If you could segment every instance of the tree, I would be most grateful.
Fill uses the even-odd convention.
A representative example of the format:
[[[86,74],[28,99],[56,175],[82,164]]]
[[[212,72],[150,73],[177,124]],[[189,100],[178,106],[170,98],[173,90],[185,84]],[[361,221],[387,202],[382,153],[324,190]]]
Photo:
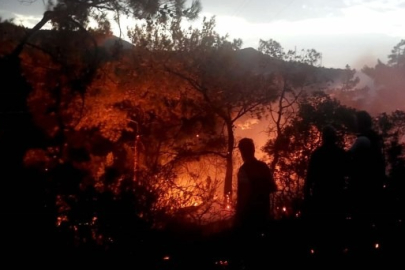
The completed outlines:
[[[319,91],[311,93],[305,93],[294,103],[297,107],[295,112],[285,123],[280,130],[280,135],[269,140],[264,147],[264,151],[270,156],[277,155],[278,159],[276,171],[277,178],[281,192],[281,196],[277,198],[279,207],[286,207],[284,211],[288,214],[296,214],[301,209],[293,202],[300,202],[303,196],[302,191],[308,165],[310,154],[321,144],[321,132],[324,126],[331,124],[335,127],[338,132],[341,146],[347,145],[353,136],[354,132],[354,124],[352,120],[354,116],[354,109],[341,105],[338,100],[332,98],[323,92]],[[280,211],[276,211],[275,215],[280,215]]]
[[[389,113],[398,110],[403,110],[404,108],[403,102],[400,101],[403,94],[403,85],[405,84],[405,80],[403,76],[404,68],[403,61],[404,63],[404,53],[403,48],[405,43],[402,39],[392,50],[392,52],[388,57],[388,63],[384,63],[380,61],[373,67],[364,67],[362,71],[373,79],[374,86],[369,96],[369,107],[373,108],[373,113],[376,114],[383,112]]]
[[[215,131],[217,135],[223,142],[217,146],[217,154],[226,159],[226,169],[224,185],[224,196],[230,200],[232,196],[233,156],[235,146],[234,123],[243,116],[251,114],[255,117],[260,117],[264,111],[264,106],[274,99],[274,93],[272,89],[272,78],[266,75],[258,74],[244,68],[237,58],[243,53],[240,49],[241,41],[229,42],[226,36],[221,36],[215,32],[215,17],[210,20],[204,20],[202,29],[181,30],[178,25],[172,25],[172,36],[161,35],[157,34],[146,36],[137,42],[142,46],[151,47],[149,40],[160,41],[152,44],[167,44],[159,50],[168,50],[166,59],[162,67],[167,73],[184,81],[187,85],[188,91],[198,102],[202,109],[212,114],[221,122],[222,128]]]
[[[162,2],[158,1],[98,1],[59,1],[53,6],[50,1],[49,9],[38,24],[24,33],[19,42],[2,55],[0,62],[0,70],[4,79],[3,84],[8,86],[2,89],[1,98],[1,110],[2,122],[0,129],[2,140],[0,145],[1,153],[1,170],[9,178],[4,181],[4,190],[8,193],[2,194],[2,213],[18,213],[27,213],[25,207],[31,203],[31,198],[40,203],[42,198],[32,195],[31,185],[25,183],[34,183],[33,178],[44,179],[44,174],[34,175],[25,166],[23,158],[28,149],[38,147],[45,148],[47,143],[46,135],[33,121],[31,112],[27,105],[27,101],[34,88],[28,81],[23,71],[24,60],[21,56],[27,44],[49,55],[54,63],[61,64],[61,69],[68,74],[61,77],[59,82],[54,83],[57,79],[52,82],[54,92],[49,100],[56,105],[58,111],[55,118],[68,115],[63,112],[68,102],[79,101],[78,97],[83,96],[87,87],[93,80],[99,64],[96,41],[86,29],[89,16],[93,16],[99,23],[99,32],[106,31],[108,34],[109,24],[105,15],[107,11],[113,11],[118,21],[120,15],[131,11],[135,18],[151,15],[150,20],[164,21],[172,13],[173,17],[195,17],[199,10],[199,2],[195,0],[189,9],[183,9],[184,1],[168,1],[161,6]],[[61,59],[64,55],[51,50],[47,52],[43,46],[39,46],[33,42],[34,37],[39,35],[39,30],[49,21],[53,22],[54,32],[63,35],[66,41],[77,41],[77,37],[83,34],[86,46],[79,46],[85,50],[89,49],[86,54],[73,54],[73,59]],[[36,229],[44,230],[50,233],[42,223],[32,224],[31,230],[24,230],[20,227],[25,223],[26,215],[21,215],[14,219],[7,228],[11,231],[27,232],[21,235],[21,245],[26,241],[34,244],[38,241],[35,236],[40,234]],[[68,66],[72,63],[78,64],[79,69],[72,69],[74,65]],[[64,126],[64,120],[59,119],[60,128]],[[31,209],[31,212],[38,212],[38,209]],[[88,39],[92,45],[88,46]],[[41,190],[34,194],[41,194]],[[62,81],[61,85],[57,84]]]
[[[268,132],[270,138],[263,149],[269,156],[269,163],[281,192],[274,197],[275,203],[279,205],[278,209],[284,209],[282,214],[295,212],[297,207],[292,205],[293,201],[300,197],[307,164],[307,158],[311,152],[318,145],[319,132],[322,128],[318,122],[317,129],[311,126],[315,123],[303,123],[309,120],[310,111],[306,116],[306,111],[311,107],[304,104],[319,104],[321,110],[323,102],[334,108],[339,107],[332,101],[328,102],[328,96],[324,93],[328,88],[328,84],[335,74],[327,73],[323,68],[314,66],[321,62],[321,54],[314,49],[297,51],[293,50],[285,51],[279,43],[271,39],[267,41],[260,40],[259,49],[265,56],[262,65],[272,72],[276,82],[277,100],[269,105],[269,117],[270,121]],[[286,209],[286,204],[295,209]],[[275,215],[280,214],[276,206]],[[312,109],[312,113],[317,114],[316,110]],[[328,112],[331,116],[330,121],[334,113]],[[307,119],[302,121],[297,119]]]
[[[320,66],[322,57],[322,54],[314,49],[302,49],[300,53],[295,50],[288,50],[286,53],[280,43],[272,39],[266,40],[259,39],[259,45],[258,50],[264,54],[269,56],[275,59],[280,60],[305,64],[312,66]]]
[[[383,207],[389,211],[399,215],[404,212],[403,203],[405,196],[405,186],[403,181],[405,174],[405,157],[403,137],[405,133],[405,115],[404,111],[397,110],[390,113],[380,113],[374,120],[374,124],[376,128],[382,136],[384,144],[383,150],[385,155],[387,179],[385,185],[385,196],[382,201],[386,203]]]
[[[405,40],[403,39],[396,45],[395,45],[391,51],[391,54],[388,55],[388,63],[390,66],[400,68],[404,68],[405,62]]]
[[[190,8],[184,9],[184,1],[168,1],[164,3],[157,1],[144,2],[140,1],[56,1],[49,1],[49,10],[45,12],[41,21],[24,35],[15,47],[2,56],[0,60],[1,72],[7,80],[3,84],[14,87],[6,87],[2,92],[2,101],[6,101],[7,106],[2,106],[2,114],[5,118],[1,127],[6,145],[2,146],[2,154],[6,171],[22,171],[22,157],[28,148],[38,143],[38,137],[42,134],[32,122],[30,113],[26,105],[27,98],[33,88],[27,83],[22,71],[20,56],[26,44],[31,41],[34,36],[48,21],[52,21],[55,30],[59,31],[68,40],[69,34],[75,35],[83,33],[89,36],[86,30],[86,24],[91,16],[95,16],[99,21],[103,29],[107,25],[105,12],[113,11],[118,21],[120,14],[131,14],[136,18],[142,18],[149,15],[151,19],[161,21],[170,14],[174,17],[184,17],[195,18],[200,9],[199,1],[194,1]],[[93,57],[83,69],[73,70],[66,66],[66,71],[73,73],[77,72],[70,84],[70,88],[83,94],[96,72],[98,60],[95,43],[93,38]],[[23,134],[39,134],[28,138]],[[56,59],[64,55],[53,55]],[[83,57],[89,57],[88,53]]]
[[[320,60],[320,54],[313,49],[305,51],[298,55],[296,51],[289,50],[286,54],[279,43],[271,39],[267,41],[260,40],[259,45],[259,51],[272,58],[264,58],[263,65],[268,66],[274,65],[274,58],[277,62],[279,67],[272,72],[276,82],[278,98],[276,102],[270,104],[270,116],[274,126],[269,128],[269,134],[274,133],[275,141],[274,147],[277,149],[284,139],[282,135],[282,129],[292,116],[293,117],[297,108],[297,101],[301,94],[312,91],[321,89],[319,76],[313,65]],[[270,166],[273,172],[277,171],[276,167],[279,157],[279,153],[276,149],[273,154]]]

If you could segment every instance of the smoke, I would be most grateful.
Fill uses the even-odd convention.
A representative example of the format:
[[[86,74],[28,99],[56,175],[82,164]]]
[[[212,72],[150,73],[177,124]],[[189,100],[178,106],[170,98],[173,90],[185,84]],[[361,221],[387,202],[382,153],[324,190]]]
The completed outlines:
[[[400,73],[395,71],[388,67],[381,68],[375,67],[373,77],[378,79],[373,79],[362,71],[356,71],[355,77],[359,78],[359,81],[355,88],[350,92],[350,99],[341,95],[337,96],[341,103],[359,110],[365,110],[373,115],[377,115],[383,113],[390,113],[396,110],[405,110],[405,92],[401,90],[405,87],[405,80]]]
[[[356,58],[355,62],[354,60],[351,67],[357,70],[361,70],[365,67],[371,67],[375,66],[378,62],[380,60],[386,61],[385,60],[387,59],[380,59],[381,55],[377,55],[377,53],[374,53],[371,51],[368,52],[363,54]]]
[[[241,139],[245,137],[252,138],[255,144],[256,157],[259,159],[266,159],[266,155],[261,149],[266,143],[269,139],[269,135],[267,131],[269,123],[266,119],[261,119],[261,120],[247,116],[246,116],[235,123],[235,135],[237,143]]]
[[[259,121],[258,119],[254,119],[250,118],[242,122],[236,124],[237,127],[243,130],[248,130],[254,128],[254,124],[255,125],[259,123]]]

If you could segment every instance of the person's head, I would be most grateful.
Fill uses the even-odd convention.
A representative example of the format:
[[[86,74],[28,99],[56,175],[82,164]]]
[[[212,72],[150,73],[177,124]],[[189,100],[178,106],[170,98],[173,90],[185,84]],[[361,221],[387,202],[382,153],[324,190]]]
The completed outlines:
[[[239,150],[244,161],[250,159],[254,157],[255,149],[254,143],[252,139],[248,138],[244,138],[239,141],[238,146]]]
[[[322,140],[324,144],[332,144],[336,143],[337,139],[337,134],[336,130],[333,126],[329,125],[328,125],[324,127],[322,131]]]
[[[358,132],[362,133],[365,132],[366,132],[372,129],[372,119],[369,113],[365,111],[358,111],[355,116],[356,124]]]

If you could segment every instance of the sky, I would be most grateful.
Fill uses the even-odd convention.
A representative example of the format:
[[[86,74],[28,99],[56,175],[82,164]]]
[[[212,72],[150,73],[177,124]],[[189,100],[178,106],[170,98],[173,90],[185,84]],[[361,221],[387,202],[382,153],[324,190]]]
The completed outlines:
[[[392,48],[405,37],[405,1],[395,0],[253,0],[201,0],[202,6],[202,11],[198,20],[192,24],[199,26],[202,18],[215,16],[217,24],[216,28],[217,32],[223,35],[228,34],[230,39],[239,38],[243,40],[243,47],[251,47],[257,49],[260,39],[267,40],[272,39],[278,41],[286,50],[290,49],[299,51],[303,49],[314,49],[322,53],[322,66],[332,68],[344,68],[348,64],[353,68],[360,69],[366,65],[374,66],[379,59],[385,63]],[[45,8],[42,0],[0,0],[0,15],[3,19],[14,18],[15,23],[31,27],[40,20]]]

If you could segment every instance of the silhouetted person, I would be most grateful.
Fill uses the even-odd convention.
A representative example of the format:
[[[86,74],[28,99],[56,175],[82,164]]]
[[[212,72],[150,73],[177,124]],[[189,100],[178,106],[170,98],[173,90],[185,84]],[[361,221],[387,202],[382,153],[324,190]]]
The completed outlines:
[[[346,151],[337,144],[337,134],[335,128],[328,125],[322,129],[322,144],[311,154],[308,167],[306,180],[304,186],[304,209],[303,216],[308,223],[310,233],[309,240],[317,246],[315,252],[327,252],[328,255],[331,250],[335,254],[340,251],[342,243],[338,243],[342,240],[343,228],[342,228],[345,218],[346,198],[345,193],[346,179],[348,167],[348,157]]]
[[[331,126],[326,126],[322,131],[322,143],[311,155],[307,172],[307,175],[304,187],[304,194],[307,214],[320,214],[324,215],[342,213],[343,211],[344,200],[345,178],[347,174],[348,166],[348,156],[344,149],[337,144],[337,137],[336,130]]]
[[[270,193],[275,192],[276,190],[276,186],[271,172],[267,164],[255,158],[255,148],[253,140],[248,138],[240,139],[238,146],[244,163],[239,169],[237,176],[237,198],[235,219],[237,227],[249,230],[259,230],[263,228],[270,218]]]
[[[372,117],[365,111],[360,111],[356,113],[356,122],[358,133],[356,140],[350,148],[349,151],[351,158],[351,175],[349,185],[352,194],[353,212],[356,213],[375,213],[379,212],[382,201],[382,194],[385,177],[385,164],[383,152],[383,142],[381,137],[377,132],[372,129]]]
[[[381,137],[376,131],[372,129],[372,117],[365,111],[358,111],[355,118],[358,134],[355,141],[348,151],[350,155],[350,171],[349,186],[351,215],[354,223],[358,227],[353,233],[358,240],[357,245],[368,245],[367,248],[371,248],[372,243],[369,243],[371,235],[367,233],[373,230],[373,228],[380,217],[383,217],[384,199],[385,164],[383,152],[383,142]]]
[[[239,141],[238,147],[244,162],[238,171],[237,178],[237,197],[235,219],[235,224],[237,232],[237,236],[241,245],[239,248],[245,250],[246,254],[241,255],[252,255],[257,259],[251,260],[256,262],[264,257],[259,255],[262,248],[261,246],[259,250],[259,239],[264,236],[264,232],[270,218],[270,194],[277,189],[270,169],[264,162],[260,161],[255,158],[255,148],[253,140],[249,138],[244,138]]]

